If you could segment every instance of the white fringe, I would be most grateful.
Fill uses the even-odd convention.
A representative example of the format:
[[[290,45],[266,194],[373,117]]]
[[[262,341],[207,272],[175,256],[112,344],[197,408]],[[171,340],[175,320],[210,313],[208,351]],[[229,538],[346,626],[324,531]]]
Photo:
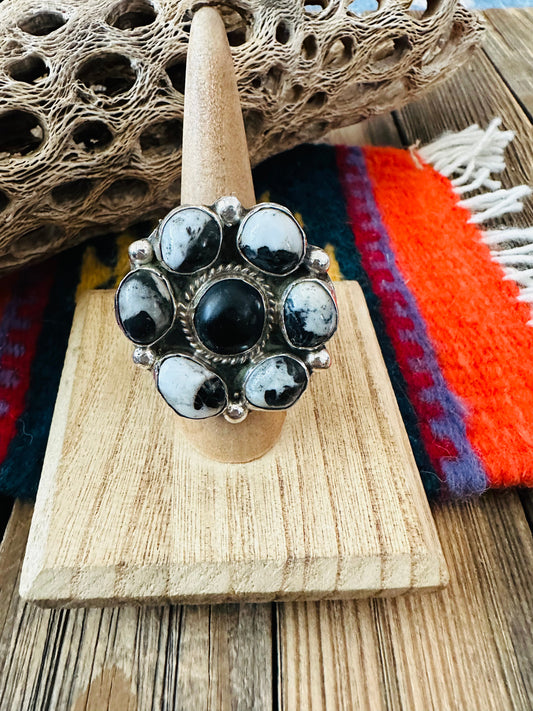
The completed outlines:
[[[531,304],[533,315],[533,227],[521,229],[517,228],[513,229],[490,230],[483,233],[482,241],[490,247],[497,247],[497,249],[491,249],[491,258],[501,266],[505,274],[504,279],[512,280],[518,284],[520,291],[518,298],[519,301]],[[505,244],[517,242],[521,243],[517,246],[510,247]],[[533,327],[533,317],[527,324]]]
[[[504,189],[499,181],[492,176],[505,170],[504,151],[514,137],[514,131],[500,131],[501,119],[495,117],[485,131],[475,124],[458,133],[448,133],[427,146],[418,149],[419,156],[443,175],[450,178],[455,192],[461,196],[483,188],[484,191],[469,197],[462,197],[458,204],[468,209],[471,214],[470,222],[477,224],[512,213],[520,212],[523,208],[523,199],[531,194],[531,189],[526,184]],[[519,301],[531,304],[533,314],[533,227],[484,231],[482,240],[490,247],[493,260],[500,264],[505,274],[504,279],[515,281],[520,289]],[[533,326],[533,318],[527,324]],[[519,246],[508,246],[513,243]]]

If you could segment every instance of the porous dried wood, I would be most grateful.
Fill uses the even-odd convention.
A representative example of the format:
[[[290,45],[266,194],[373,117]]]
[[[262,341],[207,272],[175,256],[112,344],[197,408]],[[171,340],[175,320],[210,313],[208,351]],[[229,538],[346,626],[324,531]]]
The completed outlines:
[[[0,270],[5,270],[106,232],[123,228],[135,221],[159,215],[179,203],[185,59],[194,0],[63,0],[59,3],[31,0],[14,0],[0,5]],[[207,0],[222,10],[235,62],[252,163],[304,141],[316,139],[327,131],[397,107],[447,76],[464,61],[479,38],[480,25],[476,17],[454,0],[433,0],[424,14],[411,12],[408,1],[391,0],[375,11],[361,16],[348,9],[349,0],[320,0],[316,3],[293,0]]]

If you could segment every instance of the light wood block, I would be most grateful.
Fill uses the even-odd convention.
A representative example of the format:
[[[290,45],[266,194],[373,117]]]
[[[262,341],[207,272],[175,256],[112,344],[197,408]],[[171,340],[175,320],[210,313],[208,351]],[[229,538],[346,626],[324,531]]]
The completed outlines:
[[[331,343],[333,368],[313,376],[309,389],[289,413],[280,440],[262,459],[246,464],[225,464],[208,460],[196,452],[180,433],[175,416],[161,400],[149,374],[132,366],[129,345],[114,323],[111,292],[98,291],[87,294],[77,308],[54,416],[20,584],[21,596],[45,605],[111,604],[170,600],[192,602],[342,598],[439,588],[449,579],[438,538],[362,293],[356,282],[338,283],[340,330]]]

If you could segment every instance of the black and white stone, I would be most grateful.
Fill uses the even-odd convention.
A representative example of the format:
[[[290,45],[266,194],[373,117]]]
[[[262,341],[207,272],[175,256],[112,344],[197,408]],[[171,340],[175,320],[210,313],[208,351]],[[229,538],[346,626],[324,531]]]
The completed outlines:
[[[225,409],[227,401],[226,387],[220,377],[201,364],[184,355],[173,355],[165,358],[158,367],[157,374],[157,389],[171,408],[178,414],[189,419],[203,419],[218,415]]]
[[[288,355],[275,355],[267,358],[259,363],[250,370],[245,380],[244,387],[245,398],[252,406],[261,409],[284,409],[290,407],[296,402],[307,386],[308,378],[308,373],[304,365],[297,359]]]
[[[202,295],[195,308],[194,325],[199,340],[208,350],[221,355],[239,355],[254,347],[262,336],[265,323],[265,305],[262,295],[252,284],[237,278],[226,278],[214,282]]]
[[[168,268],[177,273],[188,274],[210,266],[218,256],[222,241],[222,231],[220,223],[213,215],[206,211],[196,207],[179,208],[168,215],[162,223],[159,229],[161,258]]]
[[[119,324],[128,338],[135,343],[141,345],[148,345],[159,339],[171,326],[174,316],[174,306],[168,286],[159,275],[147,269],[139,269],[128,274],[122,281],[117,291],[116,302],[116,313]]]
[[[244,258],[253,265],[266,272],[273,274],[285,275],[290,273],[296,269],[304,257],[306,246],[304,234],[294,217],[287,212],[271,205],[264,205],[254,210],[242,220],[237,239],[237,245]]]
[[[283,319],[286,336],[291,345],[297,348],[312,349],[326,342],[334,333],[337,327],[337,308],[329,289],[319,281],[309,280],[302,280],[293,284],[289,289],[283,305]]]

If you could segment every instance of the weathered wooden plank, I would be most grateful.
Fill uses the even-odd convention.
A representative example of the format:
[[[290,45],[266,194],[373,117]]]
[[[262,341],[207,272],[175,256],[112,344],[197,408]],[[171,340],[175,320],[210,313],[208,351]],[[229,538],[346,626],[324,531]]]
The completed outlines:
[[[523,506],[526,517],[532,531],[533,531],[533,491],[530,489],[520,489],[519,492],[519,496]]]
[[[533,115],[533,8],[521,9],[494,9],[484,12],[487,30],[483,46],[484,50],[506,83],[532,119]]]
[[[533,540],[516,493],[487,495],[483,500],[451,506],[434,507],[435,518],[451,574],[450,586],[441,592],[413,597],[351,602],[291,603],[280,606],[281,709],[291,710],[295,708],[426,711],[433,709],[452,711],[497,709],[501,711],[529,711],[533,703],[533,642],[530,633],[533,623]]]
[[[4,637],[6,622],[10,608],[18,596],[18,588],[13,587],[13,582],[18,576],[25,548],[31,520],[31,514],[33,507],[29,504],[17,502],[12,513],[5,531],[5,534],[0,544],[0,638]],[[0,680],[2,676],[2,665],[5,660],[2,654],[0,654]],[[7,629],[8,634],[12,631]]]
[[[177,672],[176,708],[191,711],[203,708],[216,709],[231,709],[235,711],[261,711],[272,708],[273,679],[272,674],[272,649],[271,624],[272,606],[268,604],[244,604],[240,605],[198,606],[182,606],[182,628],[178,653],[176,660]]]
[[[362,145],[366,144],[401,147],[401,142],[395,122],[391,114],[376,116],[361,123],[333,130],[324,137],[324,141],[331,144]]]
[[[0,709],[37,709],[43,711],[143,711],[147,709],[196,711],[200,708],[251,709],[272,709],[272,610],[270,605],[250,605],[219,607],[133,607],[79,610],[43,610],[24,603],[18,596],[19,573],[31,516],[31,506],[17,503],[0,552]]]

